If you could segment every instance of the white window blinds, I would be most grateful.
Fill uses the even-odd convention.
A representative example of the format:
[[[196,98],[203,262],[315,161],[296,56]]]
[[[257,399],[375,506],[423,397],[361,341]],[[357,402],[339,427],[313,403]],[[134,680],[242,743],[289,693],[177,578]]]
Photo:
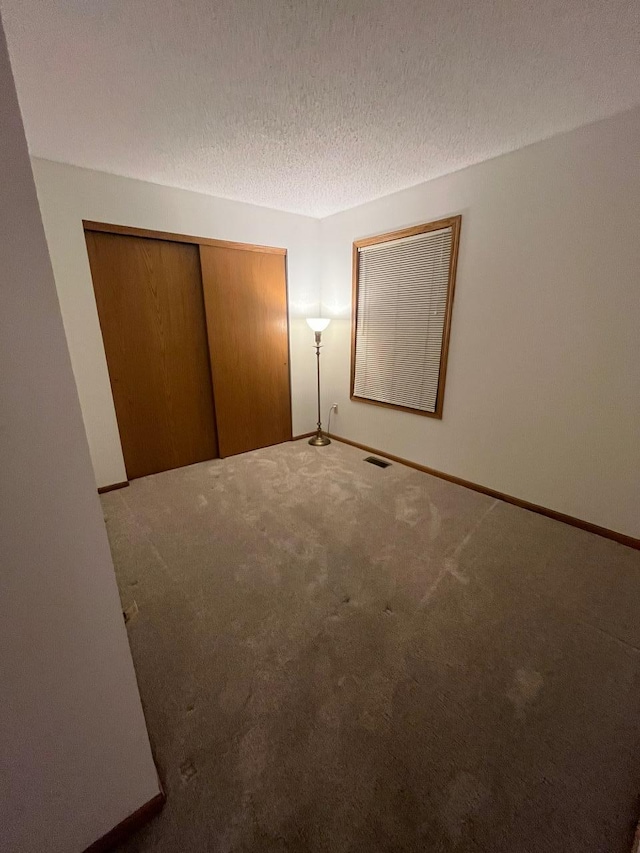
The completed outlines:
[[[452,226],[358,248],[357,303],[353,396],[428,413],[436,413],[447,309],[452,271],[453,230]]]

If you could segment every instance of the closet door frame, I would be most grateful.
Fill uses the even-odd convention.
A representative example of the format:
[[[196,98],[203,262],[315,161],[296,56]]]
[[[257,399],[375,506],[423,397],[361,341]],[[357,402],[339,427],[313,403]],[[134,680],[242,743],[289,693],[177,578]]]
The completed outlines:
[[[228,241],[146,229],[131,226],[127,226],[82,220],[84,230],[94,231],[176,242],[188,243],[198,245],[208,245],[217,247],[276,254],[287,255],[287,249],[277,247]]]
[[[289,307],[288,269],[288,257],[286,248],[236,242],[153,230],[130,226],[86,220],[82,220],[83,232],[90,231],[145,238],[192,244],[198,246],[208,246],[254,252],[275,254],[284,256],[287,339],[289,398],[289,408],[291,420],[290,431],[293,437],[292,422],[291,367],[291,345]],[[214,414],[215,412],[215,390],[214,392]]]

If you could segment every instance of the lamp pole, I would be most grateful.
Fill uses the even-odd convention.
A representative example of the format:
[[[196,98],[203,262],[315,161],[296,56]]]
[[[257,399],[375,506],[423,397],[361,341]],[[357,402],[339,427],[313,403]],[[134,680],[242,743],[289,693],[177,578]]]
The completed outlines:
[[[317,430],[315,435],[309,439],[309,444],[313,446],[325,446],[331,443],[329,438],[323,434],[321,420],[321,390],[320,363],[321,335],[323,330],[328,326],[330,321],[322,318],[311,318],[306,321],[315,334],[315,342],[317,369]]]

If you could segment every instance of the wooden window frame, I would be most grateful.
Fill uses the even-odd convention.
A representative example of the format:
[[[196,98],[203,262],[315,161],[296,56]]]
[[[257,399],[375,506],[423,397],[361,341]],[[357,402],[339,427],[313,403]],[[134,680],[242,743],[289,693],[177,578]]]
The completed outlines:
[[[352,250],[352,304],[351,327],[351,371],[350,400],[438,419],[442,418],[452,314],[456,278],[461,221],[462,216],[458,215],[355,241]],[[358,314],[359,267],[359,249],[366,247],[451,227],[452,231],[452,242],[444,325],[438,379],[438,386],[435,411],[429,412],[397,404],[374,400],[354,394],[356,359],[356,342]]]

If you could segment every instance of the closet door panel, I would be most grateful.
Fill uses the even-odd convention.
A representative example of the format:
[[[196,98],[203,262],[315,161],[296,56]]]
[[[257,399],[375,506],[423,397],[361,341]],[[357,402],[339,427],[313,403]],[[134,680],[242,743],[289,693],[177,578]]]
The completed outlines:
[[[86,240],[114,401],[128,478],[134,478],[216,457],[218,453],[198,245],[99,232],[86,231]]]
[[[223,457],[286,441],[291,439],[291,415],[287,302],[285,255],[224,248],[202,245],[200,249],[201,264],[220,453]]]

